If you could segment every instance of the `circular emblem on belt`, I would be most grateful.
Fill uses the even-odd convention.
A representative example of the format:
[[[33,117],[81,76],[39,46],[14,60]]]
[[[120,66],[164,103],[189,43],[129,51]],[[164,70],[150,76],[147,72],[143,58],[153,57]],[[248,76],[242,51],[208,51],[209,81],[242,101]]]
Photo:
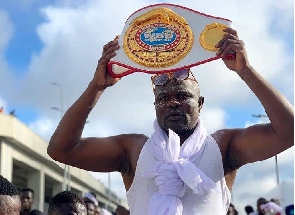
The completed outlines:
[[[184,19],[170,9],[166,8],[157,8],[147,12],[136,18],[132,21],[124,36],[123,43],[123,47],[126,54],[131,60],[141,65],[148,67],[158,68],[171,66],[177,63],[187,55],[191,49],[194,41],[192,30]]]
[[[206,26],[203,30],[200,35],[199,40],[200,43],[203,48],[209,51],[218,51],[219,49],[214,46],[222,39],[224,34],[223,30],[228,27],[227,26],[220,23],[212,23],[208,25],[206,25]]]

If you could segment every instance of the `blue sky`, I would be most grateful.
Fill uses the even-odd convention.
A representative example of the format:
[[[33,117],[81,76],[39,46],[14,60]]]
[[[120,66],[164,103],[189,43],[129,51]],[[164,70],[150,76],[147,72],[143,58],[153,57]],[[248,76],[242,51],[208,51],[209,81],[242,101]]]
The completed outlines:
[[[124,2],[124,7],[118,7],[119,1],[96,1],[92,0],[68,1],[15,0],[17,1],[0,1],[0,61],[0,106],[4,106],[6,114],[15,109],[18,118],[45,139],[49,139],[57,124],[61,114],[49,108],[60,107],[60,88],[50,83],[57,82],[63,89],[63,105],[66,109],[74,102],[83,91],[91,79],[97,60],[101,54],[102,46],[116,35],[120,33],[128,16],[136,10],[144,6],[161,2],[146,0],[142,1],[128,0]],[[285,0],[281,2],[269,1],[241,1],[237,2],[232,0],[222,1],[175,1],[170,2],[183,5],[198,11],[232,20],[236,29],[246,45],[250,62],[266,79],[283,93],[294,104],[294,3],[290,0]],[[125,77],[114,87],[105,92],[100,104],[94,109],[89,118],[90,123],[85,128],[84,136],[100,136],[134,132],[152,134],[152,122],[155,117],[153,107],[153,97],[151,91],[150,76],[146,74],[134,74]],[[201,86],[201,92],[205,97],[205,105],[201,115],[209,131],[213,132],[217,129],[224,128],[243,127],[268,120],[255,118],[251,115],[264,113],[263,109],[258,101],[240,79],[236,75],[224,68],[222,61],[216,61],[192,69]],[[280,174],[283,179],[294,178],[293,148],[278,157],[281,164]],[[248,183],[242,180],[247,174],[242,168],[239,172],[234,189],[235,196],[234,203],[241,209],[244,203],[242,198],[243,190],[240,185]],[[266,173],[273,171],[273,162],[270,160],[253,165],[253,172],[264,169]],[[118,175],[113,175],[114,189],[121,195],[125,195]],[[275,185],[275,178],[270,175],[268,187],[261,191],[262,194]],[[259,195],[254,192],[250,200],[252,204]],[[105,175],[93,174],[103,180],[107,179]],[[256,189],[250,180],[248,186]]]

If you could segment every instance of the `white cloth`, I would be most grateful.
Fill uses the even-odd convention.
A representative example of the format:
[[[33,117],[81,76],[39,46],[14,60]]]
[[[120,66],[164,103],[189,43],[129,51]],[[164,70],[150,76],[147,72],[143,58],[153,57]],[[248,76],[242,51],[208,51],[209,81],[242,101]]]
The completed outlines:
[[[219,192],[212,189],[204,193],[203,195],[195,194],[192,189],[187,189],[183,197],[178,198],[182,201],[183,211],[182,215],[225,215],[228,209],[228,207],[231,201],[231,195],[225,181],[222,157],[220,149],[214,138],[208,134],[199,151],[198,155],[193,163],[197,167],[215,183]],[[130,215],[148,215],[148,211],[149,203],[155,193],[159,191],[154,179],[149,179],[143,174],[152,169],[158,161],[154,155],[154,144],[151,138],[149,138],[144,145],[140,153],[136,166],[135,175],[132,183],[126,194],[127,199],[130,211]]]
[[[269,202],[260,206],[261,209],[270,210],[274,210],[276,212],[280,212],[280,213],[284,212],[284,209],[280,206],[273,202]]]
[[[155,119],[154,126],[155,132],[153,133],[151,138],[154,145],[153,148],[154,155],[157,161],[151,170],[145,173],[145,176],[150,179],[154,179],[158,189],[152,197],[149,204],[148,215],[182,215],[183,207],[182,202],[179,198],[183,197],[187,189],[192,189],[195,194],[203,195],[205,191],[212,189],[219,192],[214,182],[209,178],[198,168],[194,164],[200,150],[207,135],[206,129],[204,128],[200,119],[199,120],[198,124],[193,134],[180,146],[180,139],[178,135],[170,129],[169,132],[169,139]]]

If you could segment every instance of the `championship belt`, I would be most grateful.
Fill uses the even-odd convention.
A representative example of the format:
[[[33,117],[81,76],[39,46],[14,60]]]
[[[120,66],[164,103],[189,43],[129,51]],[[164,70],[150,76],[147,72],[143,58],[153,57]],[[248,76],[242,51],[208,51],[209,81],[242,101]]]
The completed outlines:
[[[178,70],[195,66],[221,58],[215,54],[219,50],[214,47],[223,37],[224,33],[223,30],[228,27],[232,27],[232,22],[227,19],[207,15],[182,6],[170,4],[157,4],[145,7],[132,14],[127,20],[118,41],[120,49],[116,51],[116,56],[109,61],[108,66],[108,71],[112,77],[119,78],[135,72],[143,72],[153,74],[172,72]],[[234,55],[229,55],[228,58],[234,58]]]

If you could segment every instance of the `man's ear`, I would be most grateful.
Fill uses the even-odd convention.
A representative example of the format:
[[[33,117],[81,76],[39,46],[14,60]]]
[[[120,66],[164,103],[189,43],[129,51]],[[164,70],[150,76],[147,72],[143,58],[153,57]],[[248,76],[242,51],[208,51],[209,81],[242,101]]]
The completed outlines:
[[[198,100],[199,107],[200,111],[204,103],[204,97],[202,96],[200,96]]]

